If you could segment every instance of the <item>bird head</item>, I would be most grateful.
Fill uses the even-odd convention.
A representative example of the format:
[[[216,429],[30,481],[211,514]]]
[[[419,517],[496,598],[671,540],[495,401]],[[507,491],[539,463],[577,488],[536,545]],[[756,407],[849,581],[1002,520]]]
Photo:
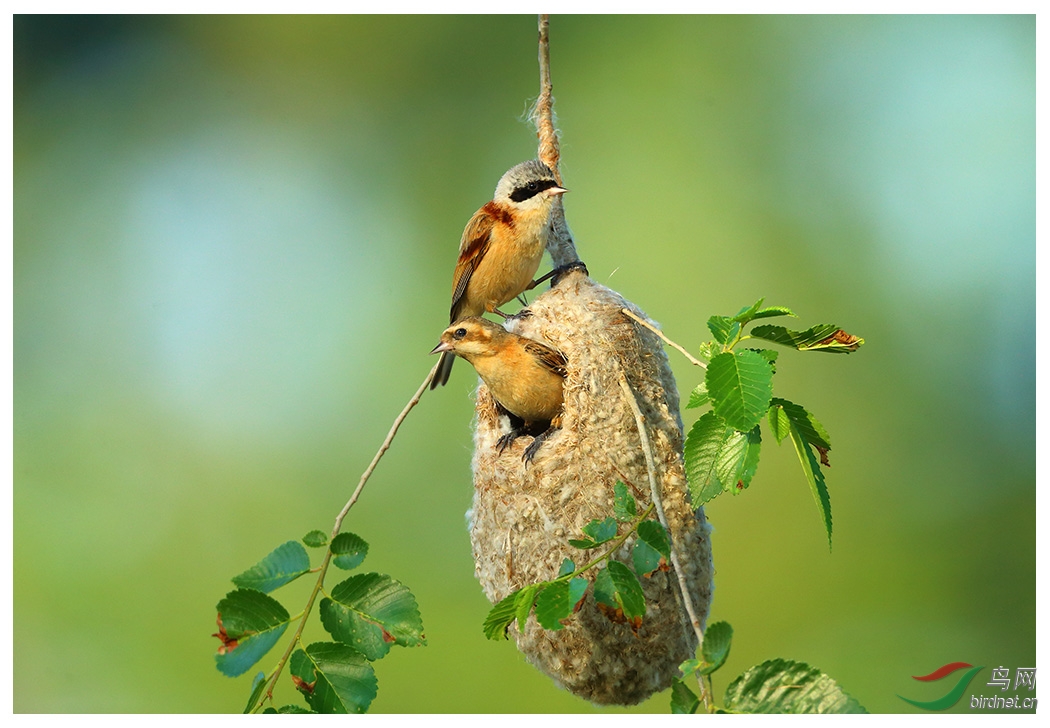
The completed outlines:
[[[494,196],[494,201],[520,209],[527,209],[549,207],[556,198],[567,191],[557,183],[555,176],[548,166],[537,160],[530,160],[514,166],[504,174],[497,185]]]
[[[507,331],[497,324],[480,317],[467,317],[449,326],[442,334],[439,343],[430,353],[451,352],[469,360],[477,356],[483,356],[493,353],[500,338],[507,335]]]

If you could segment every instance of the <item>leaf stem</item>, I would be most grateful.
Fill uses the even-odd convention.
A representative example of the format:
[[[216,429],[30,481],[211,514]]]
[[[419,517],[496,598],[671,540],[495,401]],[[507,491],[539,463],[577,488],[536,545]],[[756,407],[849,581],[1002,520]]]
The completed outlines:
[[[621,312],[654,333],[668,344],[681,352],[691,363],[706,370],[707,365],[694,357],[683,347],[667,337],[663,332],[648,322],[636,315],[627,308],[622,308]]]
[[[349,511],[357,501],[365,485],[382,457],[389,448],[402,422],[419,401],[437,372],[439,364],[435,364],[419,388],[395,420],[381,446],[364,472],[350,498],[336,518],[330,537],[330,541],[323,560],[318,569],[318,578],[310,593],[298,627],[286,650],[279,661],[258,703],[251,712],[256,713],[268,699],[272,702],[275,685],[297,644],[301,644],[301,636],[317,596],[323,589],[324,580],[332,558],[331,541],[339,534],[343,520]]]
[[[643,522],[654,509],[654,504],[650,503],[649,505],[626,532],[612,541],[612,546],[604,553],[570,574],[565,575],[554,580],[554,581],[571,579],[582,574],[602,561],[608,558],[619,549],[622,545],[637,529],[641,522]]]

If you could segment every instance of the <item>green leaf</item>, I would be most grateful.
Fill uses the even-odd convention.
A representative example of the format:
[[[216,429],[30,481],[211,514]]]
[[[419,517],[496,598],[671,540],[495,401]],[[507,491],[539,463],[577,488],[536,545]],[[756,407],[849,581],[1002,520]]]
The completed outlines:
[[[519,631],[524,633],[529,615],[532,610],[537,598],[537,595],[546,588],[548,582],[544,582],[537,584],[528,586],[518,591],[515,606],[515,617],[517,621]]]
[[[269,707],[262,712],[265,714],[318,714],[314,711],[308,710],[297,705],[289,704],[276,709]]]
[[[666,558],[670,558],[670,542],[666,531],[660,522],[653,520],[647,520],[640,523],[637,528],[638,537]]]
[[[241,713],[248,714],[252,712],[258,702],[263,690],[265,686],[266,678],[264,672],[258,672],[253,679],[252,688],[249,700],[245,708]]]
[[[740,324],[727,317],[715,315],[709,318],[707,323],[708,327],[715,339],[718,343],[724,345],[738,334],[740,330]]]
[[[305,545],[312,548],[317,548],[325,546],[328,541],[327,535],[323,531],[317,530],[312,530],[303,537],[302,540]]]
[[[660,566],[661,554],[649,544],[641,540],[635,542],[632,551],[632,561],[636,573],[641,576],[648,576]]]
[[[537,621],[547,630],[559,630],[563,628],[561,621],[571,616],[576,605],[582,598],[588,584],[587,578],[576,577],[570,580],[560,579],[550,583],[540,592],[535,604],[535,612]]]
[[[771,403],[771,409],[775,407],[779,408],[788,421],[798,430],[804,441],[825,452],[831,450],[830,438],[826,430],[816,418],[803,407],[781,398],[772,398]]]
[[[717,342],[713,341],[708,341],[701,344],[698,351],[700,358],[710,361],[712,359],[723,351],[723,346]]]
[[[768,361],[753,351],[744,350],[734,353],[726,352],[712,359],[708,367],[705,379],[714,410],[734,429],[744,432],[754,429],[768,409],[772,395],[772,370]]]
[[[725,707],[735,712],[750,713],[824,713],[867,713],[865,709],[830,677],[804,663],[778,659],[773,659],[751,668],[738,677],[727,687],[724,698]]]
[[[750,320],[755,320],[772,317],[786,316],[797,317],[795,313],[786,307],[778,306],[772,306],[756,311]]]
[[[826,531],[830,550],[832,543],[832,522],[830,498],[819,464],[797,428],[792,423],[791,428],[791,438],[813,495]]]
[[[637,506],[634,498],[622,481],[617,481],[614,487],[614,515],[616,519],[623,522],[627,522],[633,520],[637,515]]]
[[[686,406],[687,409],[700,407],[709,402],[710,398],[708,394],[706,381],[703,381],[695,387],[691,394],[688,402]]]
[[[519,595],[523,590],[515,590],[491,608],[483,624],[483,630],[487,639],[496,640],[507,639],[507,630],[516,617],[516,605]],[[531,610],[531,600],[528,606]]]
[[[252,589],[266,593],[270,592],[294,580],[303,574],[308,572],[310,568],[309,556],[303,546],[297,541],[288,541],[278,547],[255,565],[232,579],[234,584],[245,589]]]
[[[625,565],[617,561],[609,559],[607,567],[603,571],[608,574],[613,588],[613,593],[616,605],[623,609],[624,615],[629,618],[642,617],[646,614],[644,595],[640,584],[634,573]]]
[[[729,654],[733,633],[732,627],[726,621],[720,621],[708,626],[704,634],[702,649],[702,655],[705,664],[700,668],[700,673],[704,675],[711,674],[720,668],[725,662]]]
[[[803,331],[796,331],[773,325],[756,326],[751,332],[751,336],[763,339],[802,351],[822,351],[830,353],[850,353],[858,349],[865,341],[861,338],[855,337],[840,329],[834,324],[819,324]]]
[[[365,713],[377,693],[377,681],[372,667],[361,654],[344,644],[330,643],[313,643],[304,650],[300,649],[294,652],[289,663],[290,671],[297,689],[303,694],[308,705],[319,713]]]
[[[350,532],[339,533],[333,540],[330,547],[333,554],[333,564],[339,568],[345,570],[354,569],[362,563],[368,553],[368,545],[362,538]]]
[[[571,558],[564,558],[558,572],[558,577],[565,576],[574,572],[577,568]]]
[[[683,674],[683,676],[687,676],[693,674],[704,664],[702,660],[694,658],[685,661],[680,664],[679,669]]]
[[[218,618],[220,631],[217,635],[223,642],[216,657],[217,668],[225,675],[235,677],[243,674],[268,652],[279,639],[290,622],[290,616],[283,606],[274,599],[259,591],[248,589],[239,589],[229,593],[217,604]]]
[[[745,350],[751,351],[757,354],[767,361],[770,365],[771,370],[775,375],[776,371],[776,367],[775,363],[780,353],[779,350],[751,348]]]
[[[790,435],[791,423],[783,407],[776,403],[778,399],[774,398],[773,403],[768,411],[768,424],[779,446],[783,439]]]
[[[760,452],[761,436],[758,426],[746,434],[729,427],[715,412],[707,412],[695,422],[688,435],[684,447],[685,465],[689,483],[691,501],[696,507],[727,491],[736,492],[748,487],[757,469]]]
[[[577,548],[586,549],[593,548],[616,537],[617,528],[618,528],[616,520],[612,517],[608,517],[602,521],[594,520],[590,521],[583,529],[584,534],[590,537],[589,539],[570,539],[569,544]]]
[[[324,598],[320,605],[321,621],[327,631],[338,641],[353,648],[370,660],[379,659],[386,655],[392,644],[407,646],[425,645],[423,626],[415,598],[406,586],[388,576],[375,573],[367,573],[354,576],[336,585],[331,591],[331,598]]]
[[[765,298],[760,298],[756,303],[749,307],[742,308],[731,320],[745,326],[749,321],[753,319],[755,315],[760,308]]]
[[[681,681],[677,678],[672,678],[671,709],[672,714],[694,714],[697,710],[699,706],[699,699],[696,694]]]

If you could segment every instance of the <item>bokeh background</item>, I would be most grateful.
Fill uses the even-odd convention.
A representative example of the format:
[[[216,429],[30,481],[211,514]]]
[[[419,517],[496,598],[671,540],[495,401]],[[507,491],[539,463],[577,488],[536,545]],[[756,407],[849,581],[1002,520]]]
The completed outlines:
[[[537,92],[535,17],[14,17],[14,709],[18,712],[227,712],[243,708],[251,678],[225,679],[213,666],[215,605],[236,575],[281,543],[317,528],[327,531],[394,418],[434,362],[427,355],[447,321],[450,276],[462,227],[509,166],[535,155],[535,135],[521,117]],[[832,553],[792,450],[767,441],[753,487],[709,505],[717,573],[712,618],[731,621],[737,636],[715,691],[752,664],[780,655],[819,666],[871,711],[913,712],[897,695],[933,700],[948,688],[911,680],[953,660],[986,666],[969,691],[990,695],[989,670],[1035,666],[1035,25],[1034,17],[554,17],[551,22],[553,76],[561,131],[568,218],[592,275],[638,304],[692,350],[708,337],[704,321],[764,298],[797,311],[800,327],[831,320],[868,341],[852,356],[781,354],[777,391],[811,409],[831,431]],[[381,660],[375,712],[606,712],[557,689],[506,643],[486,642],[480,628],[488,606],[475,580],[464,515],[469,503],[473,372],[461,364],[447,388],[423,397],[345,524],[372,544],[367,566],[405,582],[419,599],[429,644]],[[703,374],[671,351],[680,390],[686,394]],[[303,601],[305,582],[277,593],[293,613]],[[631,710],[667,712],[668,692]]]

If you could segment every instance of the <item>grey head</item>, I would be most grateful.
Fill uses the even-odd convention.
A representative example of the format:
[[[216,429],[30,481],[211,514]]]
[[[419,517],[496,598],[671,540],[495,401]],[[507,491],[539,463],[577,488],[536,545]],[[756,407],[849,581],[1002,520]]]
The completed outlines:
[[[497,185],[494,196],[497,201],[514,203],[518,206],[528,206],[547,203],[554,197],[567,191],[558,185],[553,173],[548,166],[537,160],[528,160],[513,167],[504,174]]]

